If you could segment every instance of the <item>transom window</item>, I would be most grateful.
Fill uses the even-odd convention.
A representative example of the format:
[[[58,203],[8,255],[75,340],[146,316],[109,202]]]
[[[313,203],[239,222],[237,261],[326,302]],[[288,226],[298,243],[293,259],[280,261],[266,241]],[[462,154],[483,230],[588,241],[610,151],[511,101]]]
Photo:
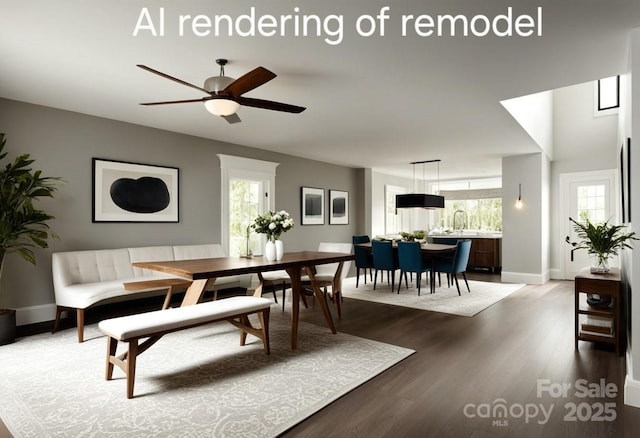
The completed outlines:
[[[608,116],[617,114],[620,106],[620,76],[612,76],[614,77],[605,78],[595,81],[594,82],[594,105],[593,107],[594,117]]]

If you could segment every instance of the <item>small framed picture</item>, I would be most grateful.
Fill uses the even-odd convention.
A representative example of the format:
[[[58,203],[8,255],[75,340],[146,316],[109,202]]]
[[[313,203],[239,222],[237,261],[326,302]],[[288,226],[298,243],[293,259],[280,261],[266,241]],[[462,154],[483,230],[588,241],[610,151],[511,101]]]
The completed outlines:
[[[343,225],[349,223],[349,206],[348,191],[330,190],[329,193],[329,206],[330,210],[329,217],[329,224],[334,225]]]
[[[178,168],[93,158],[92,222],[179,222],[178,183]]]
[[[301,187],[301,225],[324,225],[324,189],[307,187]]]

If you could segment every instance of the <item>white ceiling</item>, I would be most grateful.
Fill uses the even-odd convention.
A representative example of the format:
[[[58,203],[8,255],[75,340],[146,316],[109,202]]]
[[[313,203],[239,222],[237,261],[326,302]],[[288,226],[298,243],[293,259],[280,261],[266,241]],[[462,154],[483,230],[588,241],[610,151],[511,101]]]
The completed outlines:
[[[358,168],[365,167],[392,174],[400,172],[412,177],[409,162],[439,158],[441,179],[500,175],[501,157],[539,151],[538,147],[498,102],[506,99],[610,76],[626,71],[629,30],[640,26],[640,0],[455,0],[407,0],[383,3],[366,0],[283,1],[209,0],[158,1],[144,0],[0,0],[0,97],[49,106]],[[215,58],[229,58],[226,76],[238,77],[260,65],[274,72],[279,77],[244,95],[308,107],[301,115],[244,107],[238,111],[243,123],[232,124],[210,114],[199,103],[144,107],[138,102],[200,98],[197,91],[136,68],[136,63],[146,65],[200,86],[207,77],[219,74]],[[344,35],[341,44],[328,45],[322,36],[226,37],[177,35],[178,15],[248,14],[253,5],[257,16],[296,14],[316,14],[322,18],[332,14],[344,16]],[[535,14],[538,6],[543,9],[542,37],[436,37],[400,36],[400,16],[410,14],[455,14],[496,16],[505,13],[510,5],[514,15]],[[354,31],[356,19],[365,14],[376,16],[384,5],[391,7],[384,36],[361,37]],[[165,36],[151,36],[147,30],[135,36],[131,35],[143,7],[148,7],[154,16],[165,6]]]

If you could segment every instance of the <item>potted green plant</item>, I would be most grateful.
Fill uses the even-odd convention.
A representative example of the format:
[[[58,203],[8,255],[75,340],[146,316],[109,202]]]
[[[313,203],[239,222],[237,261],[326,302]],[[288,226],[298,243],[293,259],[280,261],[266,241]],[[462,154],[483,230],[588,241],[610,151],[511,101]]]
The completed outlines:
[[[588,218],[582,223],[577,221],[570,217],[575,232],[580,241],[576,242],[571,241],[567,235],[565,241],[573,246],[574,250],[582,249],[586,249],[589,255],[595,258],[595,266],[591,266],[591,273],[602,274],[609,272],[609,258],[618,255],[619,251],[625,248],[631,249],[630,241],[639,239],[635,236],[635,232],[625,233],[623,225],[612,225],[607,221],[597,224],[591,223]]]
[[[57,188],[60,178],[54,177],[44,177],[40,170],[34,170],[30,167],[34,161],[29,154],[22,154],[16,157],[14,161],[4,165],[3,161],[7,155],[4,149],[6,142],[5,134],[0,132],[0,293],[3,268],[6,256],[12,253],[16,253],[30,263],[35,264],[36,260],[33,249],[37,247],[48,248],[47,240],[54,235],[49,229],[47,222],[52,216],[34,207],[34,201],[42,197],[52,197]],[[15,310],[0,308],[0,346],[14,341],[16,327]]]

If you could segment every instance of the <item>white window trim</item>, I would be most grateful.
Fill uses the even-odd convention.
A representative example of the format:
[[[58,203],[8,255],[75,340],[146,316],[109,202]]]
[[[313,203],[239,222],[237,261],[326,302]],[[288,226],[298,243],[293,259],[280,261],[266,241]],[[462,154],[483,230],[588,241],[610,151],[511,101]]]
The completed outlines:
[[[221,171],[221,245],[226,255],[229,254],[229,193],[230,181],[234,179],[249,179],[266,181],[265,188],[267,195],[266,209],[275,209],[275,186],[276,168],[279,163],[265,161],[241,157],[222,154],[217,154],[220,161]]]
[[[398,232],[398,230],[390,230],[391,226],[388,222],[387,211],[388,207],[387,202],[390,195],[394,195],[394,200],[396,195],[408,193],[406,187],[391,185],[385,185],[384,188],[385,192],[384,215],[385,224],[384,233],[387,234],[394,234]],[[396,219],[395,224],[397,228],[398,222],[400,222],[400,226],[402,229],[402,217],[400,220]],[[396,214],[397,216],[397,209]],[[395,202],[394,205],[395,208]]]

